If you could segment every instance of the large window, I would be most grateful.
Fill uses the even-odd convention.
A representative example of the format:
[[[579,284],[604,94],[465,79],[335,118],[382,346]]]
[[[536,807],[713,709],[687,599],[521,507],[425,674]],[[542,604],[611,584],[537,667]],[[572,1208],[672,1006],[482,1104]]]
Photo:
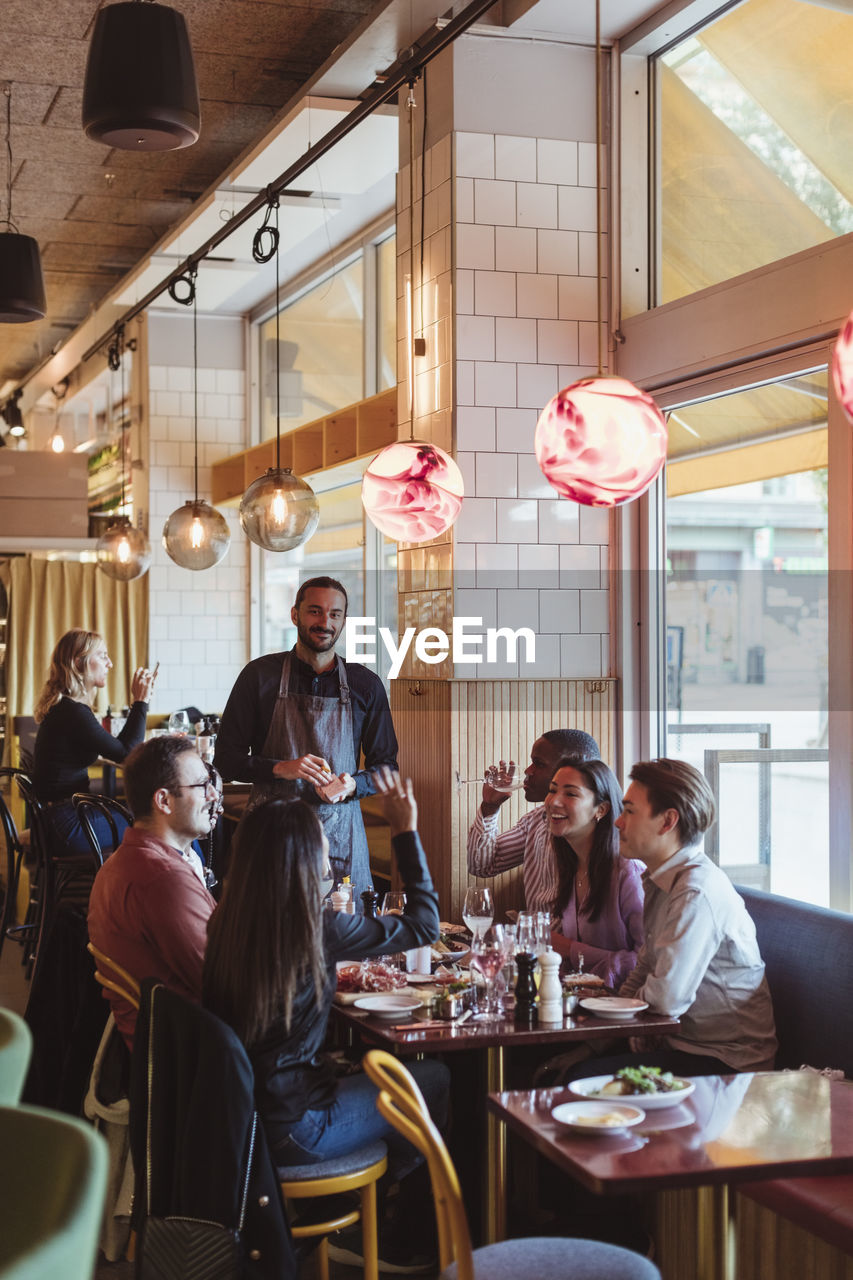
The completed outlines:
[[[667,752],[691,761],[708,776],[717,793],[720,818],[705,847],[736,880],[825,905],[829,902],[828,757],[826,374],[820,371],[678,409],[670,414],[670,462],[667,474],[666,529],[666,650]],[[803,850],[810,850],[808,876],[803,875]]]
[[[853,46],[853,19],[841,4],[784,0],[745,0],[708,26],[667,50],[658,61],[661,174],[661,244],[657,301],[665,303],[853,230],[853,177],[850,166],[849,64]]]

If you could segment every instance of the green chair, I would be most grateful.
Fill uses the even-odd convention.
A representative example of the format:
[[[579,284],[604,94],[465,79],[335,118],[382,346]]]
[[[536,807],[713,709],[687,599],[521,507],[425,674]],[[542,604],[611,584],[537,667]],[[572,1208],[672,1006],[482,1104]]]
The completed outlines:
[[[29,1066],[32,1048],[32,1037],[28,1026],[20,1016],[8,1009],[0,1008],[0,1106],[13,1106],[18,1103]]]
[[[0,1165],[0,1278],[9,1280],[92,1280],[104,1205],[107,1170],[106,1144],[99,1134],[83,1121],[39,1108],[23,1107],[0,1107],[0,1150],[6,1154]]]

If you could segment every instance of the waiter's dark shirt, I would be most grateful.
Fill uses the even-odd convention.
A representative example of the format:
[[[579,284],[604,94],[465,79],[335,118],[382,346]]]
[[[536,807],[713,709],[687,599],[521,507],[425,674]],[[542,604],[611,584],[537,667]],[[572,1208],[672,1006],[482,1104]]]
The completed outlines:
[[[278,693],[285,652],[263,656],[250,662],[237,677],[223,713],[216,744],[215,765],[225,779],[252,783],[272,781],[275,759],[265,758],[262,754]],[[374,792],[369,773],[383,763],[397,769],[398,744],[384,687],[379,676],[361,664],[345,663],[352,710],[355,760],[364,752],[364,769],[355,774],[357,798]],[[292,650],[291,693],[336,698],[340,697],[340,683],[336,666],[318,676],[309,665],[302,662]],[[323,755],[322,744],[318,743],[315,754]]]

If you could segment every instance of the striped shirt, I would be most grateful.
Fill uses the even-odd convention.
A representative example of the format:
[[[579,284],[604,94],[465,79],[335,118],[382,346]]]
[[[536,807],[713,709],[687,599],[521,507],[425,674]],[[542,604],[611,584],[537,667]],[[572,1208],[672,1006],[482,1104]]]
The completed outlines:
[[[482,877],[494,876],[522,865],[525,906],[528,911],[552,911],[558,888],[558,872],[550,840],[546,811],[542,806],[522,817],[518,824],[498,835],[499,813],[484,817],[480,808],[468,833],[467,850],[467,865],[470,875]]]

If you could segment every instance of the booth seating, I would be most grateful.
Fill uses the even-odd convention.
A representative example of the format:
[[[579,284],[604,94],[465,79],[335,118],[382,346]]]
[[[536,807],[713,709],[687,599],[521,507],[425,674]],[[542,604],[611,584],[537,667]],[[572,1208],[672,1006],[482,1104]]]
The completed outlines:
[[[756,927],[773,1003],[779,1047],[776,1067],[796,1069],[803,1065],[842,1070],[853,1086],[853,916],[770,895],[762,891],[739,888]],[[853,1174],[835,1176],[790,1178],[741,1185],[741,1229],[750,1222],[763,1234],[764,1274],[802,1273],[803,1250],[814,1252],[818,1244],[795,1238],[787,1223],[832,1247],[817,1265],[821,1274],[846,1274],[853,1258]],[[777,1232],[776,1268],[767,1253],[767,1230]],[[774,1226],[767,1211],[786,1221]],[[830,1256],[834,1250],[846,1255],[848,1260]]]

